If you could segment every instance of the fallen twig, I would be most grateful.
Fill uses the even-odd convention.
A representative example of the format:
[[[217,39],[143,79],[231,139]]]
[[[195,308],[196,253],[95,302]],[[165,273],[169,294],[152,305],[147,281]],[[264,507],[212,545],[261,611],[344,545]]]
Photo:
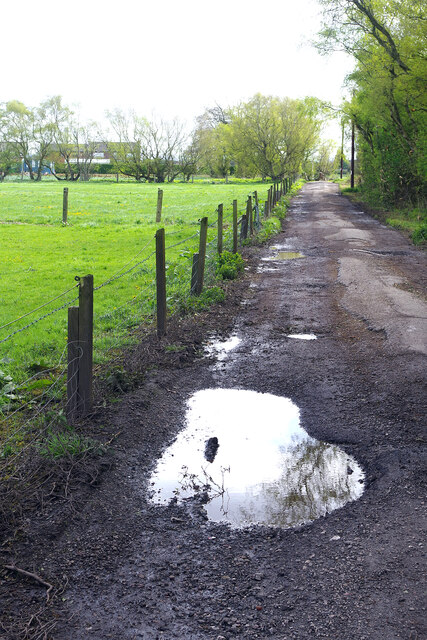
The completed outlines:
[[[4,565],[4,568],[10,571],[15,572],[19,574],[32,579],[48,589],[46,593],[47,597],[47,602],[49,600],[50,593],[54,586],[52,585],[36,574],[25,570],[20,568],[13,565]]]

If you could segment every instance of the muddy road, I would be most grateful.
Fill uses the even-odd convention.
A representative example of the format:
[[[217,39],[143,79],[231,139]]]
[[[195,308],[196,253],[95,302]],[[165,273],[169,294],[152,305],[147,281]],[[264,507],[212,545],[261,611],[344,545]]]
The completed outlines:
[[[239,639],[418,640],[427,637],[425,592],[426,497],[425,486],[425,371],[427,305],[425,295],[426,256],[398,233],[381,225],[338,194],[336,185],[311,182],[294,200],[281,234],[269,246],[250,250],[245,278],[232,289],[225,306],[201,317],[197,328],[182,324],[173,336],[174,362],[159,364],[146,375],[145,382],[94,423],[99,430],[118,435],[112,446],[112,467],[103,474],[100,485],[85,492],[64,523],[65,508],[50,508],[27,525],[26,538],[4,559],[32,570],[64,589],[41,621],[55,621],[48,637],[57,640],[154,639],[175,640]],[[160,456],[185,423],[186,401],[196,392],[206,389],[237,389],[266,393],[289,399],[300,409],[301,426],[315,439],[337,445],[356,460],[365,472],[364,493],[357,499],[310,523],[287,529],[260,525],[238,529],[207,520],[204,505],[196,501],[158,506],[148,500],[150,476]],[[2,576],[11,596],[3,601],[12,609],[42,606],[44,590],[13,575]],[[225,339],[235,334],[240,340],[219,362],[214,356],[188,357],[191,345],[201,352],[200,335],[208,339],[214,332]],[[315,334],[316,340],[292,339],[290,334]],[[300,252],[303,257],[289,260],[279,252]],[[259,427],[261,434],[272,417],[266,414]]]

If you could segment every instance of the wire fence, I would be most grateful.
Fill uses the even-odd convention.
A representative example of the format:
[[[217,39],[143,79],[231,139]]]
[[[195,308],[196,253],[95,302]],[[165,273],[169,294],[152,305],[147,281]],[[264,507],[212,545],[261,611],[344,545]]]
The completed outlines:
[[[223,251],[236,251],[237,228],[241,226],[240,243],[246,238],[242,234],[245,221],[247,230],[260,227],[260,205],[256,194],[252,207],[252,196],[247,197],[246,212],[237,219],[238,208],[235,200],[224,208],[220,204],[213,221],[203,218],[200,222],[200,228],[193,234],[165,246],[163,229],[163,255],[159,254],[157,235],[150,238],[133,257],[111,276],[91,289],[91,316],[89,324],[94,327],[95,363],[96,371],[111,360],[111,354],[136,342],[141,337],[141,326],[154,326],[155,320],[159,321],[159,296],[164,295],[169,314],[188,309],[188,300],[200,294],[202,288],[214,285],[217,278],[217,255]],[[82,337],[82,322],[89,322],[85,316],[85,288],[91,275],[77,280],[76,284],[31,310],[0,326],[0,345],[7,344],[13,351],[14,337],[69,308],[67,345],[54,364],[42,365],[18,383],[0,371],[0,480],[2,464],[10,470],[24,453],[41,441],[57,424],[66,424],[69,417],[82,400],[85,393],[79,385],[92,337]],[[282,188],[273,194],[271,187],[264,203],[268,216],[272,210],[272,203],[277,202],[286,190]],[[67,301],[26,323],[26,319],[68,295]],[[70,312],[77,309],[79,321],[76,336],[70,333]],[[159,269],[163,258],[165,290],[159,289]],[[127,296],[122,296],[122,288],[127,287]],[[176,238],[177,232],[168,234],[168,238]],[[66,326],[66,314],[62,314],[63,325]],[[174,250],[179,247],[183,249],[177,256]],[[81,413],[81,418],[91,412],[86,410]],[[93,375],[91,352],[90,376]],[[78,301],[78,307],[71,306]],[[132,291],[129,296],[129,284]]]

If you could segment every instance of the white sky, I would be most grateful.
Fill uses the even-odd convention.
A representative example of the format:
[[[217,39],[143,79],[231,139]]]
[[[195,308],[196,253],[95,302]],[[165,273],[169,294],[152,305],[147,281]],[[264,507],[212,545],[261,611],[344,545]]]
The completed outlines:
[[[147,117],[153,114],[167,118],[179,117],[191,125],[194,118],[216,102],[223,106],[229,106],[258,92],[280,96],[299,97],[310,95],[338,104],[342,100],[344,75],[352,69],[352,60],[340,53],[323,59],[309,43],[319,25],[319,8],[315,0],[270,0],[265,3],[248,0],[218,0],[207,2],[192,0],[150,2],[144,0],[70,0],[44,4],[33,0],[2,3],[0,39],[2,66],[0,81],[0,102],[16,99],[33,106],[48,96],[61,94],[67,104],[79,104],[83,117],[102,121],[106,109],[130,108]],[[339,136],[337,126],[330,134]]]

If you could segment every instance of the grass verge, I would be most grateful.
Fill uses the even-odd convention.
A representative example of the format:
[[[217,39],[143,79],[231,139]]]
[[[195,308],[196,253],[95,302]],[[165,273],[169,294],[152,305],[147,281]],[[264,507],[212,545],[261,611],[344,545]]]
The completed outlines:
[[[368,210],[369,214],[390,226],[403,232],[406,236],[410,238],[414,245],[427,245],[427,208],[424,206],[415,207],[409,206],[404,206],[398,209],[386,210],[375,205],[366,193],[359,187],[352,188],[348,185],[348,181],[338,181],[342,194],[348,197],[351,201],[362,205]]]

